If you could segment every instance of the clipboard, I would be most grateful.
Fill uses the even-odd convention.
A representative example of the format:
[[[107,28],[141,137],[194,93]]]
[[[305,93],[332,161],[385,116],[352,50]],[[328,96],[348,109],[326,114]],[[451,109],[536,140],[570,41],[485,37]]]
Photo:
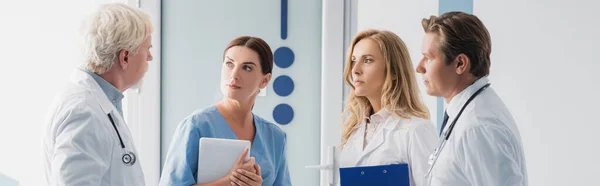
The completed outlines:
[[[343,186],[410,186],[409,169],[408,164],[394,164],[392,165],[370,166],[354,167],[340,168],[340,185]]]

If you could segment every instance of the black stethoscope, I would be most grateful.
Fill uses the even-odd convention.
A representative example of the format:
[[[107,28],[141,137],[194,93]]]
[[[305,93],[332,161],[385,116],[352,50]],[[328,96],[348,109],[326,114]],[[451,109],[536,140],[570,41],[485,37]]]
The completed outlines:
[[[450,136],[457,121],[468,104],[478,95],[490,86],[490,83],[488,83],[482,87],[473,94],[466,102],[463,106],[446,131],[441,135],[444,137],[439,140],[438,139],[438,144],[434,151],[434,153],[430,155],[429,160],[430,167],[425,177],[428,178],[441,152]]]
[[[108,117],[113,126],[118,137],[120,142],[120,144],[123,150],[122,161],[124,164],[129,166],[133,165],[136,161],[136,157],[134,153],[126,151],[125,146],[122,140],[119,132],[112,117],[110,113],[108,113]]]

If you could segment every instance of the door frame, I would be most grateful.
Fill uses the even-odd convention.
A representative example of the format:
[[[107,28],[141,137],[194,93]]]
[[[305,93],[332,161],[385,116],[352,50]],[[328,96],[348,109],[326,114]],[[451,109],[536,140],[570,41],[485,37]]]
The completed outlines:
[[[149,186],[157,186],[160,178],[160,136],[161,106],[160,102],[161,98],[161,0],[123,0],[128,5],[140,8],[145,12],[150,15],[153,26],[151,55],[153,55],[153,60],[149,62],[147,71],[139,87],[130,89],[125,92],[125,98],[123,102],[125,120],[129,127],[133,137],[139,160],[143,170],[145,178],[145,184]]]
[[[346,50],[350,44],[352,37],[355,35],[357,26],[357,8],[358,0],[324,0],[322,3],[322,34],[321,85],[321,124],[320,165],[333,165],[336,156],[332,147],[337,147],[341,144],[342,113],[346,96],[349,91],[349,87],[345,85],[343,78],[343,74],[345,63]],[[338,178],[337,169],[335,165],[333,169],[321,169],[320,178],[320,186],[326,186],[337,183]]]

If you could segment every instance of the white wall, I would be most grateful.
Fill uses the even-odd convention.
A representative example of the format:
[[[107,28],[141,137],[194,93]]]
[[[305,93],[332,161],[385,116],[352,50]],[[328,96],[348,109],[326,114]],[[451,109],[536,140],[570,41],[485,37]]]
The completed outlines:
[[[0,31],[0,119],[0,177],[5,176],[15,181],[20,185],[46,185],[42,161],[42,141],[44,116],[56,92],[58,92],[67,81],[72,69],[81,61],[77,44],[77,35],[83,15],[91,10],[96,5],[107,0],[82,1],[78,0],[54,0],[4,1],[0,2],[0,21],[2,25]],[[13,184],[0,182],[0,185]]]
[[[525,149],[531,185],[557,186],[562,185],[600,185],[597,167],[600,163],[597,137],[600,130],[600,121],[597,117],[600,104],[598,97],[600,90],[600,74],[596,73],[600,66],[600,62],[597,57],[600,40],[597,11],[600,6],[599,1],[579,0],[566,1],[550,0],[536,0],[522,1],[516,0],[494,1],[476,1],[474,3],[474,13],[479,16],[489,29],[493,43],[491,79],[492,85],[510,109],[519,126]]]
[[[600,130],[600,122],[595,116],[599,110],[600,101],[597,97],[600,92],[600,74],[594,72],[600,69],[600,63],[597,57],[600,28],[596,25],[598,15],[593,13],[600,7],[600,2],[584,0],[563,1],[553,0],[519,0],[489,1],[475,0],[473,10],[475,15],[479,16],[490,31],[492,38],[492,63],[490,79],[493,87],[509,107],[519,126],[525,149],[530,185],[536,186],[583,185],[600,185],[600,181],[597,177],[600,153],[597,149],[597,139],[593,138]],[[421,19],[430,15],[437,15],[437,0],[420,1],[416,0],[395,1],[391,0],[359,1],[358,23],[359,31],[365,28],[377,28],[388,29],[397,33],[407,44],[411,52],[415,64],[420,56],[419,51],[423,34],[420,24]],[[430,110],[435,114],[435,101],[426,96],[426,102]]]

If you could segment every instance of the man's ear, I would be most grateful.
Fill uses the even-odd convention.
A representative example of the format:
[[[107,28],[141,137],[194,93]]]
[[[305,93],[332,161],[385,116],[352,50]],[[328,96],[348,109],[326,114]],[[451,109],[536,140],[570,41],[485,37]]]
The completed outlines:
[[[270,81],[271,77],[271,73],[267,73],[269,74],[266,74],[261,83],[259,87],[261,88],[259,89],[261,89],[265,88]]]
[[[119,52],[119,54],[118,61],[122,69],[127,69],[129,62],[128,64],[129,51],[124,49]]]
[[[462,74],[468,72],[469,72],[470,68],[470,62],[469,57],[462,53],[458,55],[455,60],[456,60],[456,73],[458,74]]]

